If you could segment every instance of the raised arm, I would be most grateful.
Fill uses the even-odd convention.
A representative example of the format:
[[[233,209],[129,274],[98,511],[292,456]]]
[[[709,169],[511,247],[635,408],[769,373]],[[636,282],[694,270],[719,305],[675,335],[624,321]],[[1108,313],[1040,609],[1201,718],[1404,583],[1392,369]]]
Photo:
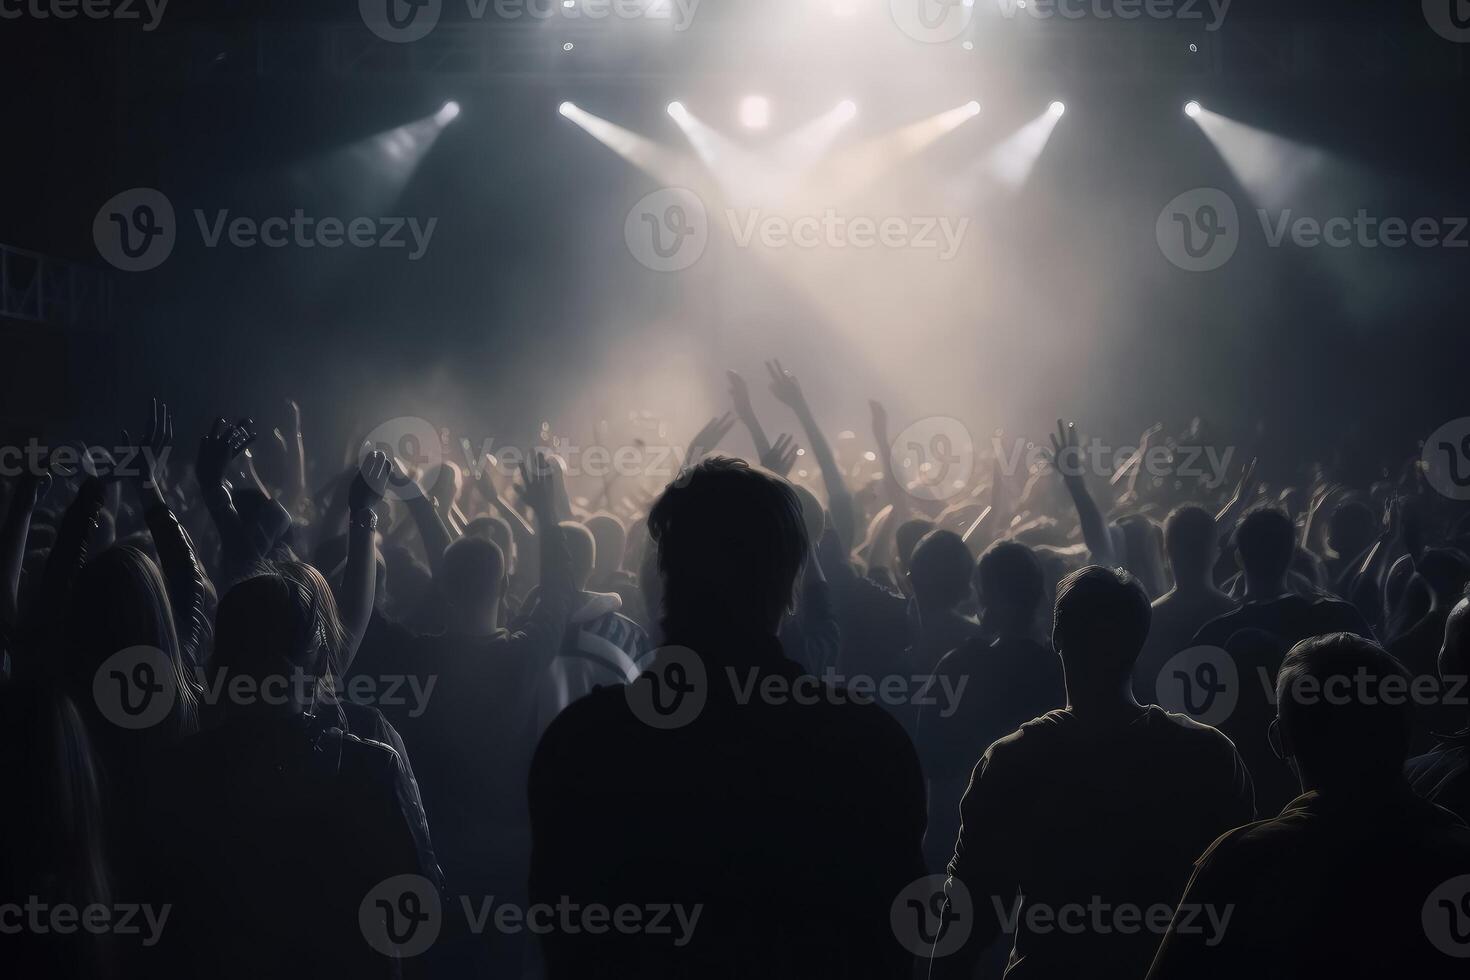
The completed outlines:
[[[1075,424],[1057,419],[1057,433],[1051,436],[1052,450],[1050,461],[1053,468],[1060,475],[1076,509],[1084,540],[1091,554],[1094,563],[1110,567],[1118,565],[1118,557],[1114,554],[1106,522],[1087,488]]]
[[[855,531],[855,507],[829,445],[822,433],[795,377],[775,360],[767,363],[773,395],[793,410],[802,426],[808,443],[821,471],[828,498],[828,507],[833,526],[845,550],[850,552]]]
[[[346,561],[338,591],[337,600],[345,638],[341,670],[345,675],[366,631],[373,610],[378,554],[376,540],[377,515],[373,509],[382,499],[391,466],[385,453],[374,451],[365,458],[352,482],[348,496],[349,517]]]
[[[759,422],[751,403],[748,386],[744,378],[735,370],[727,370],[730,392],[736,416],[749,431],[755,447],[758,459],[764,460],[772,448]]]

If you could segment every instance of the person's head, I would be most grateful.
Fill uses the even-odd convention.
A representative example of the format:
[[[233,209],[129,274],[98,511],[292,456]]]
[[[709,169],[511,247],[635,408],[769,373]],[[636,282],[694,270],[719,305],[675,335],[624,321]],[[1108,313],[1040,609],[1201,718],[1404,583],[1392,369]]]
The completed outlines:
[[[285,679],[285,700],[264,698],[229,708],[255,708],[293,712],[308,710],[315,704],[316,688],[312,681],[340,674],[345,638],[334,596],[324,576],[311,565],[298,562],[281,562],[264,565],[232,586],[218,602],[214,664],[231,677],[250,677],[263,691]]]
[[[1372,544],[1378,532],[1378,521],[1372,508],[1361,499],[1349,499],[1340,504],[1332,513],[1327,527],[1327,544],[1339,557],[1352,559],[1359,556]]]
[[[1248,512],[1237,527],[1234,538],[1238,562],[1249,583],[1254,583],[1259,587],[1283,587],[1294,554],[1296,533],[1294,524],[1284,510],[1269,506],[1263,506]]]
[[[154,727],[168,738],[178,738],[194,732],[197,721],[195,682],[184,662],[166,586],[158,566],[142,551],[129,547],[112,547],[84,566],[71,593],[66,626],[68,654],[66,664],[68,690],[90,720],[94,720],[92,688],[97,671],[109,657],[128,648],[149,647],[161,652],[171,665],[173,685],[177,694],[165,723]]]
[[[1402,779],[1402,768],[1409,744],[1412,721],[1409,693],[1412,679],[1407,670],[1377,643],[1346,632],[1303,639],[1287,653],[1276,678],[1277,719],[1273,731],[1283,755],[1293,759],[1304,789],[1337,790],[1358,787],[1386,787]]]
[[[597,561],[597,545],[593,533],[582,523],[575,521],[564,521],[559,523],[563,533],[563,539],[569,555],[573,586],[578,590],[585,589]]]
[[[648,528],[657,550],[662,590],[663,627],[666,641],[677,643],[684,637],[717,636],[733,632],[775,634],[783,615],[794,607],[795,586],[809,547],[798,497],[786,481],[734,459],[713,456],[692,467],[666,488],[649,513]]]
[[[916,546],[909,562],[909,576],[915,597],[924,607],[952,609],[968,597],[971,577],[975,564],[971,553],[959,535],[947,529],[936,529],[925,535]]]
[[[584,525],[591,533],[596,543],[594,568],[599,576],[609,576],[618,571],[623,562],[627,541],[627,531],[622,521],[612,514],[599,513],[588,518]]]
[[[504,555],[495,543],[478,537],[462,537],[447,548],[444,555],[445,581],[442,585],[443,595],[458,626],[463,628],[470,623],[492,628],[497,621],[505,574]]]
[[[912,518],[899,525],[894,534],[894,539],[897,556],[898,571],[903,572],[908,569],[910,560],[919,541],[936,527],[933,521],[920,518]]]
[[[1432,548],[1424,551],[1416,565],[1416,570],[1430,590],[1442,601],[1453,604],[1462,596],[1470,579],[1470,559],[1457,548]]]
[[[1149,633],[1152,610],[1143,586],[1126,570],[1093,565],[1074,571],[1063,579],[1058,588],[1052,634],[1052,643],[1064,664],[1069,699],[1092,694],[1110,694],[1128,687],[1133,666]]]
[[[514,541],[511,529],[507,521],[497,515],[485,515],[469,521],[465,529],[465,536],[479,538],[493,542],[500,548],[507,562],[507,573],[513,572],[515,562]]]
[[[824,531],[826,515],[822,504],[811,490],[799,484],[793,484],[793,489],[796,493],[800,501],[802,515],[809,541],[814,543],[819,541]]]
[[[1470,596],[1459,601],[1451,611],[1446,623],[1444,639],[1438,657],[1438,670],[1445,691],[1470,691]]]
[[[1129,514],[1118,519],[1115,524],[1122,536],[1123,546],[1127,567],[1134,571],[1149,596],[1161,595],[1166,589],[1162,550],[1162,537],[1159,526],[1145,514]]]
[[[1177,507],[1167,518],[1164,527],[1164,544],[1175,587],[1187,588],[1208,583],[1216,556],[1216,525],[1214,516],[1200,506],[1190,504]]]
[[[975,566],[973,581],[976,598],[988,621],[994,618],[1006,625],[1025,627],[1032,623],[1044,591],[1044,582],[1042,566],[1034,551],[1026,545],[1014,540],[1001,540],[990,545],[980,557]]]

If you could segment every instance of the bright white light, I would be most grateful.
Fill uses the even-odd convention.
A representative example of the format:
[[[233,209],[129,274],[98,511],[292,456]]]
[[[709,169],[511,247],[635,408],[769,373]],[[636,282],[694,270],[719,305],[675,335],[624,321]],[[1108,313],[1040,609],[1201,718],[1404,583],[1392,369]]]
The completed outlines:
[[[740,122],[747,128],[754,129],[765,129],[770,123],[770,107],[769,100],[762,96],[756,95],[750,95],[743,98],[739,107]]]
[[[686,110],[682,102],[674,101],[668,104],[667,110],[670,116],[677,119],[685,114]]]
[[[854,118],[857,112],[857,105],[851,100],[844,100],[837,105],[837,112],[838,118],[845,121]]]
[[[964,40],[961,45],[962,49],[966,51],[971,51],[974,47],[973,41],[967,40]]]
[[[979,102],[973,100],[966,104],[965,108],[969,115],[972,116],[978,115],[981,111],[981,106]]]
[[[577,108],[571,101],[563,101],[559,107],[559,112],[565,116],[569,116]]]
[[[1199,102],[1191,100],[1185,104],[1184,109],[1185,114],[1191,118],[1199,116],[1202,108]]]
[[[459,116],[461,108],[458,102],[452,100],[445,103],[443,107],[436,113],[435,119],[439,124],[444,125],[449,123]]]
[[[1065,106],[1063,102],[1059,101],[1054,101],[1050,103],[1049,110],[1052,115],[1057,116],[1061,116],[1065,111]]]

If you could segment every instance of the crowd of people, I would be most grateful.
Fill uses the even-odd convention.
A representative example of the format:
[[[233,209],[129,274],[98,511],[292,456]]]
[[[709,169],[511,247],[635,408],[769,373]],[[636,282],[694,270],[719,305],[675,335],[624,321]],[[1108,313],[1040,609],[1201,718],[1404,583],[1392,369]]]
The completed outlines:
[[[1470,509],[1430,488],[1414,445],[1395,447],[1380,469],[1327,462],[1260,475],[1253,459],[1224,481],[1144,473],[1144,455],[1089,473],[1077,426],[1059,422],[1043,464],[1009,473],[1001,453],[985,453],[957,493],[895,460],[886,412],[873,403],[871,437],[829,440],[794,375],[772,361],[771,391],[800,429],[769,440],[742,377],[731,372],[732,411],[697,432],[673,480],[582,480],[545,433],[509,474],[501,458],[421,466],[402,445],[347,438],[345,455],[309,454],[295,403],[267,439],[250,419],[215,419],[189,453],[174,450],[174,414],[160,401],[121,452],[56,452],[5,482],[0,534],[0,780],[0,961],[62,977],[761,977],[1199,978],[1465,975],[1470,940]],[[1210,442],[1198,420],[1175,436],[1152,427],[1140,444],[1170,452]],[[738,422],[750,436],[750,460],[719,451]]]

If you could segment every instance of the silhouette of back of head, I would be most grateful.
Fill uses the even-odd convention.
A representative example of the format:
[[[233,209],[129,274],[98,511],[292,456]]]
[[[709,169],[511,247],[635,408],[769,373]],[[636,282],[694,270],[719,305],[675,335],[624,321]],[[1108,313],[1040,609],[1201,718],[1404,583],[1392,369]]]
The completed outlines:
[[[1337,633],[1301,640],[1286,654],[1277,677],[1277,711],[1284,752],[1295,759],[1305,787],[1319,789],[1358,786],[1386,786],[1401,778],[1401,770],[1409,745],[1412,719],[1409,698],[1411,678],[1403,665],[1376,643],[1349,633]]]
[[[1267,506],[1254,509],[1245,515],[1235,532],[1235,544],[1240,565],[1249,582],[1271,585],[1284,582],[1294,556],[1296,532],[1294,524],[1285,511],[1274,507]]]
[[[1204,580],[1213,566],[1215,555],[1216,529],[1214,516],[1198,505],[1184,505],[1175,509],[1167,518],[1164,529],[1165,548],[1176,586],[1182,581],[1191,584]]]
[[[906,568],[919,541],[936,526],[932,521],[921,518],[913,518],[903,522],[896,530],[894,538],[899,568]]]
[[[505,559],[500,547],[492,541],[481,538],[465,536],[447,547],[444,555],[445,581],[443,585],[445,597],[451,606],[463,611],[493,608],[499,599],[505,571]]]
[[[1114,692],[1127,683],[1149,631],[1152,612],[1150,602],[1140,582],[1125,569],[1088,566],[1065,576],[1058,588],[1052,636],[1053,644],[1063,661],[1070,698],[1080,692]]]
[[[575,521],[564,521],[559,523],[563,531],[563,539],[570,558],[573,586],[578,589],[585,588],[597,561],[597,543],[591,530],[582,523]]]
[[[916,546],[909,563],[909,574],[915,597],[926,606],[952,608],[967,598],[975,565],[972,555],[959,535],[947,529],[936,529],[925,535]]]
[[[1458,691],[1470,692],[1470,646],[1470,594],[1455,605],[1447,619],[1443,643],[1438,656],[1438,669],[1445,692]]]
[[[279,563],[239,581],[221,598],[216,615],[215,663],[231,675],[244,675],[262,684],[271,678],[321,677],[338,669],[343,642],[342,628],[331,587],[314,567],[300,563]]]
[[[1355,558],[1371,545],[1378,532],[1378,522],[1372,508],[1361,500],[1350,499],[1340,504],[1333,512],[1328,523],[1327,543],[1341,558]]]
[[[1003,540],[992,543],[979,558],[974,571],[974,586],[979,603],[986,614],[1000,614],[1027,622],[1033,617],[1044,592],[1044,579],[1042,567],[1034,551],[1026,545],[1014,540]]]
[[[798,497],[787,482],[732,458],[712,457],[695,465],[667,487],[650,512],[647,528],[657,546],[662,595],[662,622],[666,641],[673,643],[696,637],[718,638],[729,633],[774,634],[784,613],[792,607],[795,583],[807,554],[808,540]]]
[[[622,564],[627,544],[627,531],[621,520],[611,514],[596,514],[587,518],[584,525],[591,533],[595,541],[595,567],[600,574],[609,574],[618,570]]]

